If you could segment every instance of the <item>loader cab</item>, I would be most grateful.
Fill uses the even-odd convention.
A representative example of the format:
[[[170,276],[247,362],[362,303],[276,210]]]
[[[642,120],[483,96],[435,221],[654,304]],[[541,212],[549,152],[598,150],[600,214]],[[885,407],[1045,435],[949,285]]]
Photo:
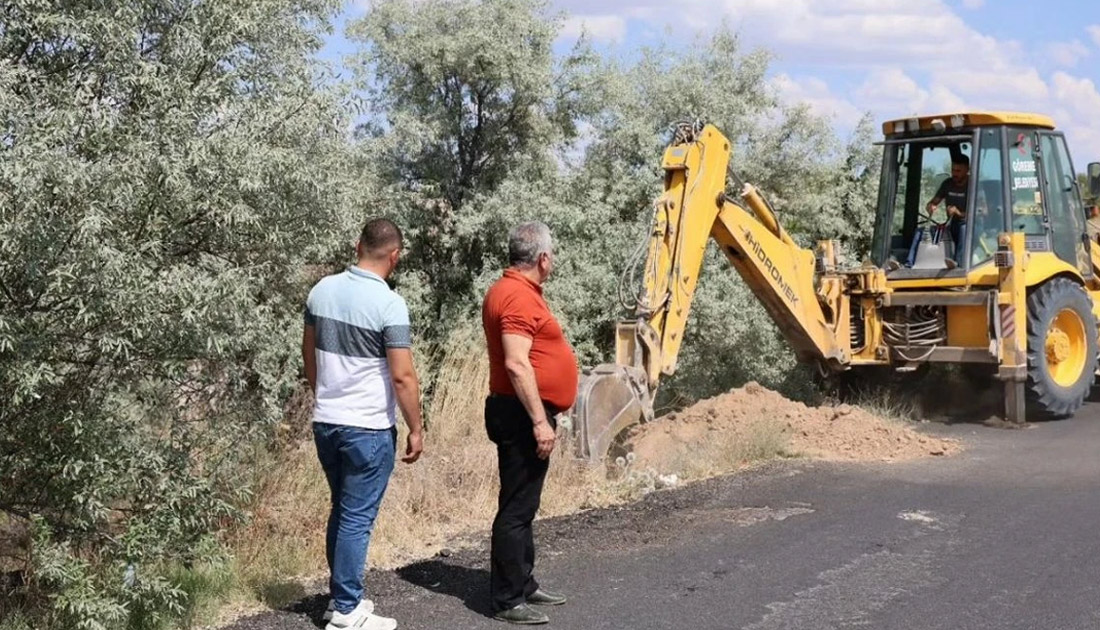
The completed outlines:
[[[890,280],[926,278],[962,278],[981,266],[992,265],[999,232],[1023,232],[1029,251],[1050,251],[1079,270],[1083,277],[1091,275],[1085,212],[1065,139],[1047,118],[1026,114],[956,114],[889,121],[884,125],[883,158],[872,254],[873,263],[885,269]],[[964,220],[953,230],[946,214],[946,200],[929,216],[926,207],[944,181],[950,178],[952,164],[961,155],[969,162]]]

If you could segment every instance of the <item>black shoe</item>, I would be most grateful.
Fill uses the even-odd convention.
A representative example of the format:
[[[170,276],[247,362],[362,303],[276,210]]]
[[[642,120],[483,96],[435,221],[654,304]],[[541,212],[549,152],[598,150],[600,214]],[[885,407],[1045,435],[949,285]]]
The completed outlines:
[[[549,622],[549,617],[543,613],[530,608],[527,604],[520,604],[513,608],[499,612],[494,615],[495,619],[508,622],[515,624],[528,625],[544,624]]]
[[[560,605],[565,603],[567,599],[564,595],[552,593],[539,588],[531,596],[527,597],[527,603],[538,605]]]

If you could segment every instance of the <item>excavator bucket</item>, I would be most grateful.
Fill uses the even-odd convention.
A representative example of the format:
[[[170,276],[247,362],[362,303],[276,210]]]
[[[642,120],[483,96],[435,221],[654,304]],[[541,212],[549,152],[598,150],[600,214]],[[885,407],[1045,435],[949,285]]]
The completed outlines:
[[[572,412],[572,421],[577,437],[578,456],[595,465],[602,461],[616,438],[624,429],[635,423],[646,422],[653,418],[652,401],[641,370],[614,364],[602,364],[583,376],[579,385],[578,396]]]

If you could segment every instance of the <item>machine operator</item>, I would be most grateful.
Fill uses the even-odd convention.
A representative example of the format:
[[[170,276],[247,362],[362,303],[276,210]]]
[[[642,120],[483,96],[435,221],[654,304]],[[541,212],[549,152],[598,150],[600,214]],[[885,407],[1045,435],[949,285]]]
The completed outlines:
[[[962,244],[965,236],[966,217],[969,183],[969,157],[960,154],[952,158],[951,176],[942,183],[931,201],[927,204],[926,209],[930,216],[945,199],[947,203],[946,210],[949,219],[948,228],[954,247],[954,260],[961,265],[964,248]]]

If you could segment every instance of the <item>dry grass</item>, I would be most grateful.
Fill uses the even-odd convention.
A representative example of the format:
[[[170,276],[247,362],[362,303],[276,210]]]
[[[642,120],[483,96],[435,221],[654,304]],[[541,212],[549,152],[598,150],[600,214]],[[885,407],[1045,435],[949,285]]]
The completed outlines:
[[[878,417],[888,422],[906,423],[918,420],[923,416],[919,400],[913,396],[894,389],[879,388],[860,394],[855,402],[857,406]]]
[[[372,540],[370,561],[373,566],[389,568],[431,554],[472,532],[489,529],[496,509],[498,489],[495,446],[488,440],[484,427],[484,402],[488,387],[489,369],[485,350],[475,337],[463,336],[454,340],[442,363],[437,391],[427,412],[430,424],[426,433],[424,457],[413,465],[399,464],[386,495]],[[540,513],[543,517],[573,512],[585,504],[599,485],[593,472],[567,456],[567,448],[559,448],[552,463]],[[403,445],[405,432],[403,425],[399,439]]]
[[[748,431],[748,440],[744,436],[731,433],[715,432],[705,444],[692,452],[682,452],[679,457],[673,458],[664,473],[675,474],[684,481],[698,480],[736,471],[748,465],[761,460],[790,455],[788,435],[782,434],[780,424],[767,421],[761,421],[754,424]]]

